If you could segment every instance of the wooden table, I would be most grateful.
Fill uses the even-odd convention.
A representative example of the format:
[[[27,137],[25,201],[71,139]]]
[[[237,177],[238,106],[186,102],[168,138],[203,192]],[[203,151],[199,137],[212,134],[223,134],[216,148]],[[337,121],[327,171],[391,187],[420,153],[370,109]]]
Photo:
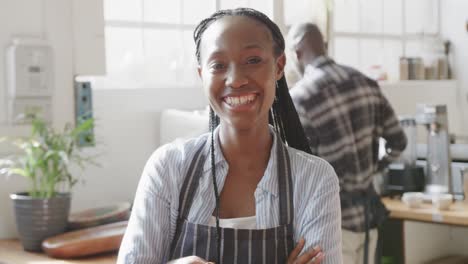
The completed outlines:
[[[75,264],[82,263],[105,264],[115,264],[117,259],[116,253],[112,253],[99,255],[91,257],[69,260],[62,260],[50,258],[46,255],[42,253],[36,253],[28,252],[24,251],[19,241],[15,239],[8,240],[0,240],[0,264]]]
[[[461,226],[468,226],[468,203],[464,202],[456,202],[450,206],[449,210],[438,210],[432,207],[432,205],[427,203],[423,203],[420,208],[410,208],[404,204],[401,200],[397,199],[383,198],[382,200],[385,205],[390,212],[390,218],[396,219],[418,221],[434,223],[454,225]]]
[[[457,202],[451,205],[449,210],[438,210],[428,203],[423,203],[420,208],[410,208],[399,199],[393,199],[385,197],[387,198],[382,198],[382,201],[390,212],[390,219],[385,222],[383,226],[379,231],[383,238],[383,242],[382,246],[383,256],[390,256],[394,258],[395,263],[404,264],[405,262],[405,234],[404,221],[416,221],[430,223],[468,227],[468,203],[464,202]]]

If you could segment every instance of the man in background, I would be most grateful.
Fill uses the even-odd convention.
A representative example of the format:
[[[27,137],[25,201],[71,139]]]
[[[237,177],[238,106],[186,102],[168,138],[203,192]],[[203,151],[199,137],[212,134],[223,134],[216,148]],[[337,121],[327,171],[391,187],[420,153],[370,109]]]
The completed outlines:
[[[311,146],[312,153],[328,161],[334,168],[339,178],[342,216],[343,252],[343,260],[345,264],[366,263],[374,263],[378,233],[377,228],[385,219],[388,213],[373,187],[373,178],[390,162],[396,159],[406,146],[407,140],[392,107],[382,93],[377,83],[353,68],[337,64],[331,58],[327,57],[323,37],[317,26],[309,23],[292,26],[288,34],[287,43],[291,50],[295,67],[301,78],[290,91],[293,100]],[[386,139],[384,158],[378,159],[379,139]]]

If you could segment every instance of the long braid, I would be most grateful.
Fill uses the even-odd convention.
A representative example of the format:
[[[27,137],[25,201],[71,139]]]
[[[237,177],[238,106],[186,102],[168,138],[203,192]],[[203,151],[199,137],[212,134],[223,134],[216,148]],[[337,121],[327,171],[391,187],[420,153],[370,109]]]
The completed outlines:
[[[215,207],[216,229],[217,230],[216,234],[217,246],[218,244],[217,251],[217,263],[221,263],[220,260],[221,255],[220,252],[221,237],[220,237],[219,214],[220,202],[220,198],[218,189],[217,185],[215,165],[214,142],[214,129],[218,126],[219,120],[215,114],[212,108],[210,106],[209,116],[210,114],[210,120],[209,118],[210,125],[211,139],[210,150],[211,168],[213,185],[215,196],[215,202],[216,206]]]
[[[288,87],[284,76],[276,82],[276,93],[274,102],[269,115],[269,121],[273,126],[282,141],[289,146],[306,152],[311,153],[309,145],[297,113],[290,96]],[[195,29],[193,35],[196,48],[196,57],[199,65],[201,61],[200,47],[203,34],[212,23],[221,18],[227,16],[243,16],[251,18],[265,25],[271,33],[274,44],[274,55],[279,56],[284,53],[285,45],[284,38],[278,26],[264,14],[256,10],[248,8],[236,8],[238,9],[223,10],[217,11],[211,16],[201,21]],[[219,213],[220,199],[216,179],[214,155],[214,130],[219,123],[219,116],[218,118],[211,107],[210,108],[211,153],[211,171],[216,203],[215,214],[216,219],[217,257],[217,263],[220,263],[221,255],[221,242],[219,222]]]
[[[276,97],[278,97],[278,103],[273,105],[279,120],[278,129],[284,136],[283,142],[287,143],[291,147],[304,151],[311,154],[311,150],[306,137],[304,130],[289,92],[285,77],[283,76],[277,83]]]

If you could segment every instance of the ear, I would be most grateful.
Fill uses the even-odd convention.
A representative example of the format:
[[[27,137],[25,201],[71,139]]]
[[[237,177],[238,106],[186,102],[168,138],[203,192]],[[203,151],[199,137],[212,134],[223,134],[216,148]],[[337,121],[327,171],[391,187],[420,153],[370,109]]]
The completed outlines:
[[[197,68],[197,70],[198,74],[201,80],[202,76],[202,69],[199,65]]]
[[[276,60],[276,79],[278,80],[282,78],[284,74],[284,70],[286,62],[286,57],[284,53],[282,53]]]
[[[296,49],[294,53],[295,53],[297,61],[300,61],[302,57],[303,54],[301,50],[297,49]]]

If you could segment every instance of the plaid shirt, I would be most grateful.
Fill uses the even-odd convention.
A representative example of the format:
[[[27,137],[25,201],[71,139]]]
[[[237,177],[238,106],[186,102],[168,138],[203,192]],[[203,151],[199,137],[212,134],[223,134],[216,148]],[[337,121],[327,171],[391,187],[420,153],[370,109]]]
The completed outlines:
[[[338,176],[341,190],[342,222],[342,228],[358,232],[366,231],[364,202],[354,200],[350,198],[366,191],[371,187],[373,176],[386,166],[390,161],[395,160],[406,146],[406,137],[391,106],[382,93],[377,83],[356,70],[352,68],[336,64],[332,59],[325,57],[318,57],[311,65],[307,66],[303,77],[290,91],[311,147],[313,154],[325,159],[333,166]],[[379,138],[384,138],[386,142],[386,154],[382,159],[378,159]],[[369,212],[370,228],[375,227],[376,212],[372,208]]]

